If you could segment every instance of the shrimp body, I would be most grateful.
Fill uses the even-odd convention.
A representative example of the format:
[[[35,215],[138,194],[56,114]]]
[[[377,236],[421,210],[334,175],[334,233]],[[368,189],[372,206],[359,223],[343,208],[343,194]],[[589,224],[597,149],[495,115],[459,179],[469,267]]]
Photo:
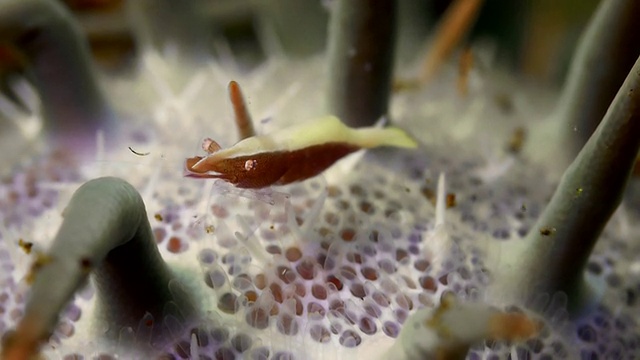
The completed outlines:
[[[216,151],[205,157],[197,156],[186,160],[187,176],[203,178],[220,178],[242,188],[261,188],[273,185],[283,185],[307,179],[318,175],[341,158],[360,149],[380,146],[417,147],[417,143],[398,128],[349,128],[335,117],[326,117],[312,123],[294,126],[272,134],[249,137],[229,148]]]

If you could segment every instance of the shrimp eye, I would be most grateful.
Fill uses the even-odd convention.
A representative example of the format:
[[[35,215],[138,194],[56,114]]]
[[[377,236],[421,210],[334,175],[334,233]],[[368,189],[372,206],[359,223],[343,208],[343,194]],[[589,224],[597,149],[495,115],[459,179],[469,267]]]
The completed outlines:
[[[257,161],[255,160],[247,160],[244,165],[245,170],[248,171],[253,170],[257,165]]]

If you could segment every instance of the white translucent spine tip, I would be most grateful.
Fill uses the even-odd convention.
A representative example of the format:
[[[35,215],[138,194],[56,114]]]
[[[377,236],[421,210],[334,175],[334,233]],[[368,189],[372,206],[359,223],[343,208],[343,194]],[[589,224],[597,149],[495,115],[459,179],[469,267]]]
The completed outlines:
[[[101,130],[97,130],[96,135],[96,162],[101,163],[105,161],[105,143],[104,132]]]
[[[214,185],[215,181],[204,181],[203,184],[202,194],[203,194],[202,198],[198,205],[196,213],[198,220],[208,221],[210,218],[211,199],[213,192]]]
[[[28,110],[24,111],[3,95],[0,95],[0,117],[4,117],[13,123],[17,128],[25,139],[30,140],[34,139],[40,132],[42,128],[42,120],[40,116],[40,103],[38,95],[35,92],[23,79],[11,84],[14,92]]]
[[[241,227],[243,234],[236,233],[236,237],[246,248],[252,258],[261,264],[265,264],[269,263],[271,257],[269,253],[265,249],[260,242],[255,236],[255,230],[253,230],[244,218],[237,214],[236,218],[237,224]]]
[[[311,231],[314,225],[318,222],[321,212],[324,207],[325,202],[329,192],[325,188],[314,202],[305,218],[304,222],[300,229],[302,240],[307,240],[306,234],[307,236]]]
[[[190,346],[190,350],[191,358],[194,359],[200,359],[198,340],[195,333],[192,333],[191,337]]]

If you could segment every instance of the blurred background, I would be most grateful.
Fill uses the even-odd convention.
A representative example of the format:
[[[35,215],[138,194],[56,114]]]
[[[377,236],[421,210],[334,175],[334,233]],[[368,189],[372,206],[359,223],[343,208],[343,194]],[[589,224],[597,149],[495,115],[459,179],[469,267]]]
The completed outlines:
[[[78,19],[90,42],[93,54],[100,67],[108,71],[121,71],[130,67],[143,42],[161,49],[168,42],[176,43],[179,52],[208,52],[218,57],[232,55],[244,70],[258,66],[268,55],[276,54],[297,57],[311,56],[322,52],[325,48],[328,17],[331,0],[65,0],[59,0],[71,9]],[[498,64],[543,83],[559,85],[564,78],[571,55],[580,33],[597,5],[599,0],[486,0],[477,21],[466,41],[473,43],[479,41],[490,43],[494,47]],[[416,57],[422,50],[430,32],[452,1],[448,0],[399,0],[400,25],[398,47],[399,64]],[[22,65],[20,54],[0,40],[0,78],[20,70]]]
[[[138,75],[138,55],[151,49],[163,54],[186,73],[200,65],[206,65],[213,58],[233,73],[255,69],[268,58],[288,57],[302,59],[321,54],[326,50],[330,8],[336,4],[331,0],[52,0],[62,2],[77,19],[82,33],[86,34],[93,58],[107,80],[111,74],[134,81]],[[517,80],[558,89],[562,85],[575,47],[581,33],[598,4],[599,0],[484,0],[476,21],[458,49],[476,46],[490,57],[476,61],[478,67],[493,67],[516,75]],[[0,143],[2,151],[0,158],[0,175],[31,153],[29,142],[22,136],[39,131],[37,114],[30,114],[15,88],[22,78],[30,79],[26,57],[14,46],[0,36]],[[453,0],[398,0],[398,29],[396,47],[396,78],[411,75],[429,47],[434,30]],[[458,64],[460,54],[449,59]],[[30,93],[28,86],[22,86],[22,92]]]

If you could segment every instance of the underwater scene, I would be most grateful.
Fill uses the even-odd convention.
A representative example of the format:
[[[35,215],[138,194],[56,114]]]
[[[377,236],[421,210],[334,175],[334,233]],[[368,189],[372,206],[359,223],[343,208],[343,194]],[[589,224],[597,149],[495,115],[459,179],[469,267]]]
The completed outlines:
[[[640,32],[633,30],[640,8],[636,0],[543,1],[446,0],[0,0],[0,359],[227,359],[380,359],[407,360],[640,359],[640,167],[637,159],[640,137]]]

